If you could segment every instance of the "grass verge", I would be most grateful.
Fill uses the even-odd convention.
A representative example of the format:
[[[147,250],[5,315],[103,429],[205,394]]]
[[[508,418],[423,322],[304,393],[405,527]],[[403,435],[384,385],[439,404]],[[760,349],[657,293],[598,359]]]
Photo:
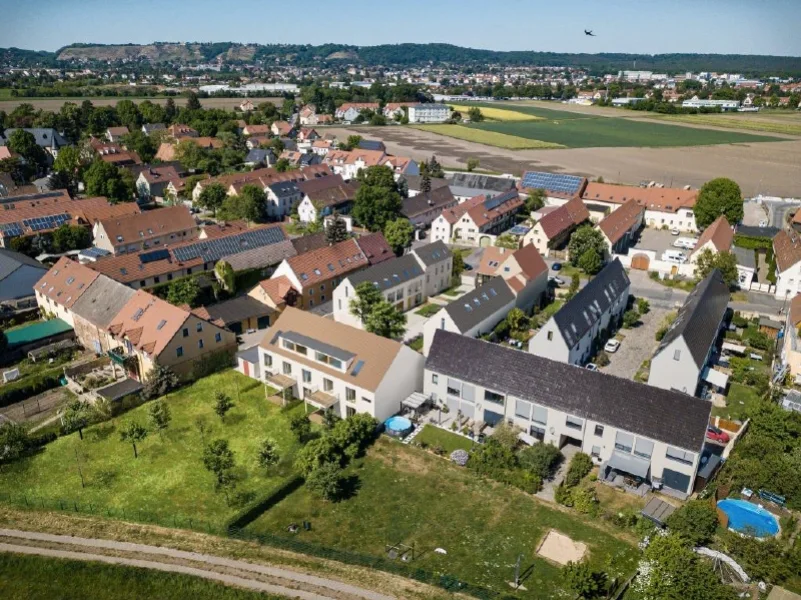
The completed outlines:
[[[711,415],[716,416],[743,421],[748,417],[748,414],[760,401],[758,393],[752,388],[738,383],[733,382],[730,385],[727,397],[727,405],[724,407],[713,407]]]
[[[419,443],[424,443],[431,447],[442,447],[448,455],[452,452],[458,449],[468,450],[473,446],[473,442],[469,439],[434,426],[426,424],[421,431],[413,440]]]
[[[532,149],[557,149],[565,147],[562,145],[498,132],[481,130],[459,125],[436,124],[414,126],[414,128],[433,133],[466,141],[513,150]]]
[[[424,317],[431,317],[442,309],[442,306],[435,304],[427,303],[415,310],[415,313]]]

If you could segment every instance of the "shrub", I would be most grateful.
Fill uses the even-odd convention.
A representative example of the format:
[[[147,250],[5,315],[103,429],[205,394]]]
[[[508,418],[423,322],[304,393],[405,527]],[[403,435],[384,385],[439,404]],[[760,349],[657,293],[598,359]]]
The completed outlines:
[[[591,457],[587,454],[582,452],[575,454],[571,460],[567,473],[564,480],[564,484],[568,487],[576,487],[581,481],[591,470],[593,465]]]
[[[702,545],[712,539],[718,523],[716,509],[707,500],[691,500],[674,512],[667,520],[668,527],[686,539],[694,546]]]
[[[467,464],[469,457],[468,452],[463,449],[457,449],[451,453],[450,457],[451,461],[458,465],[463,467]]]
[[[43,392],[58,387],[60,384],[58,372],[29,377],[3,385],[0,391],[0,407],[4,407],[24,400]]]
[[[599,507],[599,503],[594,489],[586,487],[577,487],[569,490],[572,500],[572,506],[578,511],[583,514],[587,514],[591,516],[597,516]]]
[[[606,351],[602,350],[597,353],[594,362],[600,367],[608,366],[610,364],[610,360],[608,355]]]
[[[306,481],[307,487],[313,492],[328,501],[336,501],[342,498],[345,478],[342,468],[338,464],[332,463],[326,463],[311,472]]]
[[[534,474],[542,479],[548,478],[561,459],[561,454],[558,448],[552,444],[539,443],[524,449],[518,453],[518,460],[521,467]]]

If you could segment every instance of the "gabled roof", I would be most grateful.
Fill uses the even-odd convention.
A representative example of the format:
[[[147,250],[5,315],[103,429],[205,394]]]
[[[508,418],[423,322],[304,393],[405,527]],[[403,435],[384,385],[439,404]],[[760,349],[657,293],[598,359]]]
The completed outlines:
[[[297,254],[302,254],[328,246],[325,234],[323,231],[312,234],[308,234],[292,239],[291,242]]]
[[[142,170],[141,175],[148,183],[153,184],[180,178],[180,175],[174,166],[170,165],[168,166],[152,166]]]
[[[449,186],[463,188],[468,188],[474,190],[486,192],[505,192],[516,188],[515,180],[511,178],[498,177],[486,175],[467,173],[456,173],[447,178]]]
[[[187,207],[183,205],[172,206],[121,217],[101,220],[100,224],[112,244],[141,242],[173,233],[196,229],[197,225],[194,218]],[[186,239],[178,239],[178,243]]]
[[[332,246],[328,246],[287,259],[288,264],[303,288],[309,287],[336,277],[341,277],[351,272],[365,267],[369,265],[367,258],[353,239],[349,239]]]
[[[483,250],[479,264],[476,270],[476,274],[487,276],[495,276],[497,270],[506,259],[512,255],[513,251],[509,249],[495,246],[488,246]]]
[[[191,310],[192,313],[205,320],[212,322],[221,326],[229,326],[230,324],[240,322],[249,318],[256,318],[274,314],[275,310],[251,297],[245,295],[207,306],[201,306]]]
[[[725,216],[721,215],[708,227],[704,231],[700,237],[692,253],[694,253],[700,250],[706,244],[711,241],[717,252],[727,252],[731,249],[734,238],[734,233]]]
[[[347,278],[355,288],[363,282],[371,282],[382,291],[407,282],[425,273],[413,255],[408,254],[401,257],[388,260],[348,275]]]
[[[4,248],[0,248],[0,302],[29,296],[33,295],[35,284],[47,270],[46,266],[27,256]],[[13,279],[7,279],[13,275]]]
[[[375,391],[383,381],[396,357],[406,348],[402,343],[372,334],[363,330],[351,327],[327,318],[293,308],[288,306],[266,333],[260,344],[261,348],[289,358],[343,382],[370,391]],[[345,371],[336,369],[313,359],[285,349],[281,343],[281,338],[285,337],[300,340],[310,348],[320,349],[329,355],[335,353],[342,357]]]
[[[507,305],[514,304],[515,296],[505,281],[500,277],[496,277],[465,295],[451,302],[444,308],[460,331],[465,332],[480,324]]]
[[[653,357],[658,355],[676,339],[683,337],[696,365],[700,368],[704,367],[710,348],[715,342],[722,321],[725,315],[730,297],[729,289],[719,270],[715,269],[690,293],[674,321],[663,338]]]
[[[258,285],[276,305],[279,306],[285,302],[288,294],[295,289],[287,276],[281,276],[261,281]]]
[[[618,258],[607,265],[570,300],[555,313],[552,319],[569,347],[573,347],[601,318],[603,314],[609,310],[613,303],[622,297],[625,303],[628,295],[627,290],[631,282]]]
[[[580,196],[587,184],[587,179],[583,177],[574,175],[544,172],[528,171],[522,175],[520,186],[522,189],[531,190],[542,189],[548,197],[563,198],[571,198]]]
[[[130,132],[127,126],[113,126],[106,129],[108,133],[113,136],[121,136],[128,135]]]
[[[370,265],[377,264],[386,260],[390,260],[396,256],[381,232],[377,232],[356,238],[356,243],[363,253]]]
[[[785,271],[801,261],[801,237],[796,231],[792,230],[782,230],[773,238],[773,247],[777,265],[780,272]]]
[[[413,175],[403,174],[400,178],[405,180],[410,191],[420,191],[422,187],[422,183],[423,177],[418,175]],[[444,178],[430,178],[431,188],[432,191],[439,188],[449,186],[451,180]]]
[[[801,294],[797,294],[797,295],[793,297],[790,303],[789,315],[790,323],[796,329],[801,321]]]
[[[419,260],[427,267],[434,265],[451,257],[452,253],[448,247],[441,241],[437,241],[413,249],[412,254],[416,255]]]
[[[523,274],[529,281],[535,279],[548,271],[548,267],[543,258],[537,249],[533,244],[528,244],[513,252],[512,257],[518,264]],[[497,274],[503,276],[503,270]]]
[[[255,248],[234,254],[225,258],[225,260],[236,272],[252,269],[262,269],[279,264],[282,260],[298,255],[291,240],[285,240],[269,245]]]
[[[24,254],[4,248],[0,248],[0,282],[13,272],[24,266],[31,267],[44,271],[48,268],[38,261]]]
[[[551,240],[566,231],[586,221],[590,218],[589,212],[580,198],[576,197],[563,205],[543,216],[539,222],[545,235]]]
[[[89,285],[87,291],[72,305],[72,312],[101,329],[106,329],[125,305],[135,293],[134,289],[101,274]]]
[[[675,213],[680,209],[693,208],[697,199],[698,191],[672,188],[646,187],[627,186],[592,182],[587,184],[586,188],[581,197],[586,201],[599,201],[611,203],[622,204],[628,200],[633,199],[648,210]]]
[[[36,284],[35,289],[39,293],[69,310],[86,291],[98,276],[97,272],[66,257],[62,257]]]
[[[138,349],[143,351],[152,356],[159,356],[173,337],[180,331],[190,314],[187,310],[172,305],[143,290],[137,290],[125,304],[109,325],[108,330],[118,339],[127,339]]]
[[[448,207],[457,205],[457,201],[448,186],[443,186],[436,188],[432,188],[431,192],[422,192],[412,197],[404,198],[402,204],[401,213],[405,216],[410,219],[433,210],[440,211]]]
[[[345,182],[339,174],[330,176],[314,179],[298,183],[298,189],[307,196],[316,205],[322,208],[342,204],[354,200],[361,183],[357,181]]]
[[[442,330],[436,330],[426,363],[426,369],[508,395],[507,403],[517,398],[669,444],[698,453],[702,447],[712,406],[709,401],[571,365]]]
[[[59,132],[52,128],[24,128],[24,131],[28,132],[34,135],[37,145],[44,148],[59,148],[68,145],[68,142]],[[18,128],[7,128],[4,133],[5,140],[8,140],[12,133]]]
[[[644,213],[645,208],[632,199],[626,202],[621,206],[610,213],[603,219],[598,224],[599,229],[605,234],[607,238],[613,245],[619,241],[641,218]]]
[[[359,141],[358,148],[364,150],[369,150],[386,152],[386,147],[382,141],[378,140],[369,140],[363,139]]]
[[[524,204],[516,189],[494,195],[480,195],[469,199],[456,206],[443,210],[442,215],[449,223],[454,224],[460,220],[466,213],[477,227],[482,227],[488,223],[509,213],[517,211]]]

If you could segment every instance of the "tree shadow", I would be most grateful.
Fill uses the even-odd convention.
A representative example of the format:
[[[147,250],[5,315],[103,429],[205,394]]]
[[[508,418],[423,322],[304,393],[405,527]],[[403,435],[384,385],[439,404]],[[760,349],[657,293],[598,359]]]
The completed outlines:
[[[529,578],[533,575],[535,563],[530,564],[520,575],[519,581],[521,585]]]
[[[108,424],[101,425],[85,433],[85,437],[87,438],[92,442],[101,442],[107,440],[116,430],[114,423],[106,423]]]
[[[224,425],[228,426],[231,425],[236,425],[240,423],[246,419],[246,415],[241,413],[236,413],[234,414],[230,414],[225,417],[224,421]]]
[[[351,499],[357,495],[362,485],[360,478],[356,475],[352,475],[345,478],[342,484],[341,493],[337,499],[337,502],[345,501]]]

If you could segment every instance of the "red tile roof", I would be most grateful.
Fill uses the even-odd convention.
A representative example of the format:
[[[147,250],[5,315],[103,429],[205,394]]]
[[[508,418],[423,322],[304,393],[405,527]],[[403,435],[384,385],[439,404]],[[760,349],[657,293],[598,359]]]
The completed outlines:
[[[89,286],[99,275],[89,268],[66,257],[62,257],[35,285],[35,291],[68,309],[85,293]]]
[[[158,356],[177,333],[180,331],[190,314],[187,310],[174,306],[142,290],[138,290],[122,308],[109,325],[109,330],[117,339],[127,339],[138,349],[143,351],[152,356]]]
[[[588,202],[597,201],[622,204],[628,200],[633,199],[648,210],[676,213],[680,208],[693,208],[697,199],[698,191],[672,188],[665,188],[651,187],[647,188],[590,182],[587,186],[582,196],[583,200]]]
[[[104,219],[99,222],[112,244],[124,243],[141,242],[173,233],[196,229],[197,225],[187,206],[177,205],[114,219]],[[183,242],[186,238],[177,240]]]
[[[801,237],[795,230],[782,230],[773,238],[773,245],[776,262],[780,272],[784,271],[801,261]]]
[[[366,267],[370,264],[359,246],[353,238],[345,241],[287,259],[287,263],[300,282],[302,287],[306,288],[335,277],[341,277],[353,271]]]
[[[725,216],[721,215],[709,226],[704,231],[700,237],[693,251],[693,253],[701,249],[707,243],[711,241],[715,248],[719,252],[726,252],[730,250],[734,239],[734,233]]]
[[[543,216],[539,223],[548,239],[553,239],[565,231],[589,219],[590,217],[589,212],[580,198],[576,197],[558,208],[558,209]]]
[[[395,258],[395,255],[382,233],[372,233],[356,239],[357,244],[367,259],[370,265],[374,265]]]
[[[614,246],[643,216],[645,208],[639,204],[634,199],[630,199],[621,206],[614,210],[601,220],[598,226]]]

